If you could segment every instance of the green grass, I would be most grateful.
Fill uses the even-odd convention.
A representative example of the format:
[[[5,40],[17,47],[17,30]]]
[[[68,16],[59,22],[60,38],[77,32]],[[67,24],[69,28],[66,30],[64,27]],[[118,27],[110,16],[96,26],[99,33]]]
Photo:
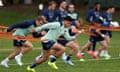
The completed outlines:
[[[40,65],[37,68],[36,66],[36,71],[39,72],[120,72],[120,56],[119,59],[103,60],[93,61],[89,61],[81,62],[75,58],[75,54],[73,57],[73,62],[76,64],[74,65],[76,66],[72,67],[66,64],[60,59],[59,58],[57,64],[59,68],[58,70],[55,70],[48,66],[47,63],[44,63]],[[17,10],[19,9],[12,7],[14,8],[6,8],[0,9],[0,24],[8,26],[14,23],[27,19],[34,19],[37,13],[36,12],[38,11],[34,10],[37,8],[33,7],[28,8],[26,7],[23,8],[17,7],[21,9]],[[34,62],[34,58],[38,55],[40,54],[40,49],[37,48],[41,48],[40,42],[32,42],[34,46],[34,47],[33,51],[30,52],[24,56],[22,60],[22,61],[26,64],[21,67],[17,66],[15,60],[13,60],[9,62],[10,66],[10,68],[5,68],[1,66],[0,67],[0,72],[27,72],[26,69],[27,65],[30,65],[25,63],[30,63]],[[109,52],[113,58],[118,56],[120,52],[120,37],[119,39],[120,33],[118,32],[113,32],[113,36],[111,40],[111,42],[109,46]],[[11,53],[13,49],[12,42],[13,41],[9,40],[0,39],[0,61],[4,59],[6,57]],[[81,34],[79,40],[79,45],[82,46],[87,42],[88,38],[88,36],[83,34]],[[90,55],[86,54],[85,53],[85,58],[87,59],[91,59]],[[67,49],[67,53],[69,51],[68,47]],[[16,65],[11,65],[11,64],[15,64]],[[99,44],[97,47],[98,48]]]
[[[120,56],[119,59],[106,60],[90,61],[81,62],[75,58],[75,54],[73,57],[73,62],[76,64],[74,65],[76,66],[72,67],[66,64],[60,59],[59,58],[57,64],[59,68],[58,70],[55,70],[48,66],[47,63],[44,63],[40,65],[37,68],[36,66],[36,71],[39,72],[76,72],[74,71],[81,72],[102,72],[100,71],[105,72],[120,72],[119,70],[120,64]],[[5,72],[26,72],[26,69],[27,65],[30,65],[25,63],[30,63],[34,62],[34,58],[38,55],[39,55],[40,51],[41,50],[37,48],[41,48],[40,44],[38,43],[40,42],[33,42],[33,46],[34,44],[35,46],[34,50],[30,52],[23,57],[23,61],[25,64],[24,66],[20,67],[17,65],[16,64],[15,60],[13,60],[9,62],[10,66],[10,68],[7,68],[7,69],[3,67],[0,66],[0,71]],[[118,57],[120,50],[119,45],[120,41],[119,36],[120,34],[118,32],[114,32],[113,35],[113,37],[110,44],[109,48],[109,52],[113,58],[116,57]],[[12,42],[13,41],[4,40],[0,40],[0,47],[1,45],[0,52],[0,61],[2,60],[9,55],[12,51],[11,49],[13,49],[12,44],[11,46]],[[86,35],[81,35],[79,39],[79,43],[81,47],[82,46],[86,43],[88,36]],[[87,59],[91,59],[90,55],[86,54],[85,57]],[[6,49],[10,49],[11,50],[6,50]],[[11,65],[11,64],[15,64],[16,65]],[[69,50],[68,48],[67,51]],[[36,47],[37,49],[35,49]]]

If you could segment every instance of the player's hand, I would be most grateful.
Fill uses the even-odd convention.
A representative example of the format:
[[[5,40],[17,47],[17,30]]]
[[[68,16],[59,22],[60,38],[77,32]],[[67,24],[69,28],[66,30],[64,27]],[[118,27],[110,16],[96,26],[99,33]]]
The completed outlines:
[[[6,28],[4,31],[6,34],[8,32]]]
[[[80,34],[84,32],[86,30],[83,29],[77,32],[80,33]]]
[[[34,28],[33,27],[32,32],[36,32]]]
[[[104,38],[106,38],[106,35],[102,34],[100,35]]]
[[[44,35],[46,34],[46,31],[42,31],[41,34]]]

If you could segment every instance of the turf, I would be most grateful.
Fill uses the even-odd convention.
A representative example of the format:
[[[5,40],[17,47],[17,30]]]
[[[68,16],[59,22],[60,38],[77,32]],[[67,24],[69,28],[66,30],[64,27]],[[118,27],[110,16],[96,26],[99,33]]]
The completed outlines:
[[[102,60],[94,61],[96,60],[91,60],[91,56],[87,54],[85,54],[84,58],[88,61],[82,62],[81,62],[75,58],[75,54],[72,59],[75,64],[76,65],[72,67],[65,63],[60,59],[58,59],[57,64],[59,68],[58,70],[55,70],[48,66],[46,62],[42,64],[37,67],[36,66],[36,71],[39,72],[120,72],[120,59],[119,55],[120,51],[120,37],[119,39],[120,33],[118,32],[113,32],[113,36],[111,40],[111,42],[109,46],[109,52],[111,55],[113,59],[107,60]],[[14,23],[27,19],[34,19],[37,13],[36,8],[25,8],[27,7],[17,10],[17,8],[13,8],[15,7],[11,8],[4,8],[0,10],[0,24],[8,26]],[[40,49],[41,47],[40,42],[32,42],[34,46],[34,47],[33,51],[30,52],[23,57],[22,62],[23,60],[24,64],[26,64],[21,67],[17,65],[16,64],[15,60],[13,60],[9,62],[10,68],[5,68],[1,66],[0,67],[0,72],[27,72],[26,69],[27,66],[33,62],[34,62],[34,58],[38,55],[40,54]],[[13,41],[9,40],[0,39],[0,61],[4,59],[6,57],[11,53],[13,49],[12,42]],[[82,46],[87,42],[88,38],[88,36],[83,34],[81,34],[79,38],[79,45]],[[69,51],[68,47],[67,49],[67,53]],[[99,44],[97,47],[98,48]],[[102,59],[101,57],[100,59]]]

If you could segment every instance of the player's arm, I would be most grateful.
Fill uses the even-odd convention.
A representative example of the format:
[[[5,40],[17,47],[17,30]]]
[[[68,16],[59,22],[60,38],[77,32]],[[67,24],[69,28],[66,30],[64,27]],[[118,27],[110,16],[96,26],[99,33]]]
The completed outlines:
[[[38,38],[43,36],[44,35],[40,32],[32,32],[32,36],[35,38]]]
[[[76,24],[75,23],[77,22],[72,22],[71,29],[73,33],[82,33],[84,31],[82,30],[81,30],[77,28],[76,29]],[[79,23],[79,25],[80,25],[80,24]]]
[[[105,35],[103,33],[102,34],[100,29],[96,29],[96,33],[98,33],[101,37],[105,38]]]
[[[92,24],[94,23],[93,20],[93,12],[91,11],[90,10],[86,16],[86,20]]]
[[[5,31],[10,32],[14,29],[17,28],[26,28],[30,26],[30,25],[32,25],[27,22],[23,22],[15,24],[14,24],[8,28],[7,29],[7,30]]]
[[[34,30],[33,28],[33,32],[40,32],[44,29],[56,29],[60,27],[60,23],[58,22],[54,22],[52,23],[48,23],[38,27],[37,26]]]

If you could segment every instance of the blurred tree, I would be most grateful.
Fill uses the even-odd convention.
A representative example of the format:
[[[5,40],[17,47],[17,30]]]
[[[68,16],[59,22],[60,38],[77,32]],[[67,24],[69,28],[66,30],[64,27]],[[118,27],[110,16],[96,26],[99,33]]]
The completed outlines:
[[[24,0],[24,3],[27,4],[32,4],[32,0]]]
[[[14,3],[14,1],[12,0],[7,0],[7,2],[8,4],[13,5]]]
[[[19,4],[23,4],[24,2],[24,0],[19,0]]]

